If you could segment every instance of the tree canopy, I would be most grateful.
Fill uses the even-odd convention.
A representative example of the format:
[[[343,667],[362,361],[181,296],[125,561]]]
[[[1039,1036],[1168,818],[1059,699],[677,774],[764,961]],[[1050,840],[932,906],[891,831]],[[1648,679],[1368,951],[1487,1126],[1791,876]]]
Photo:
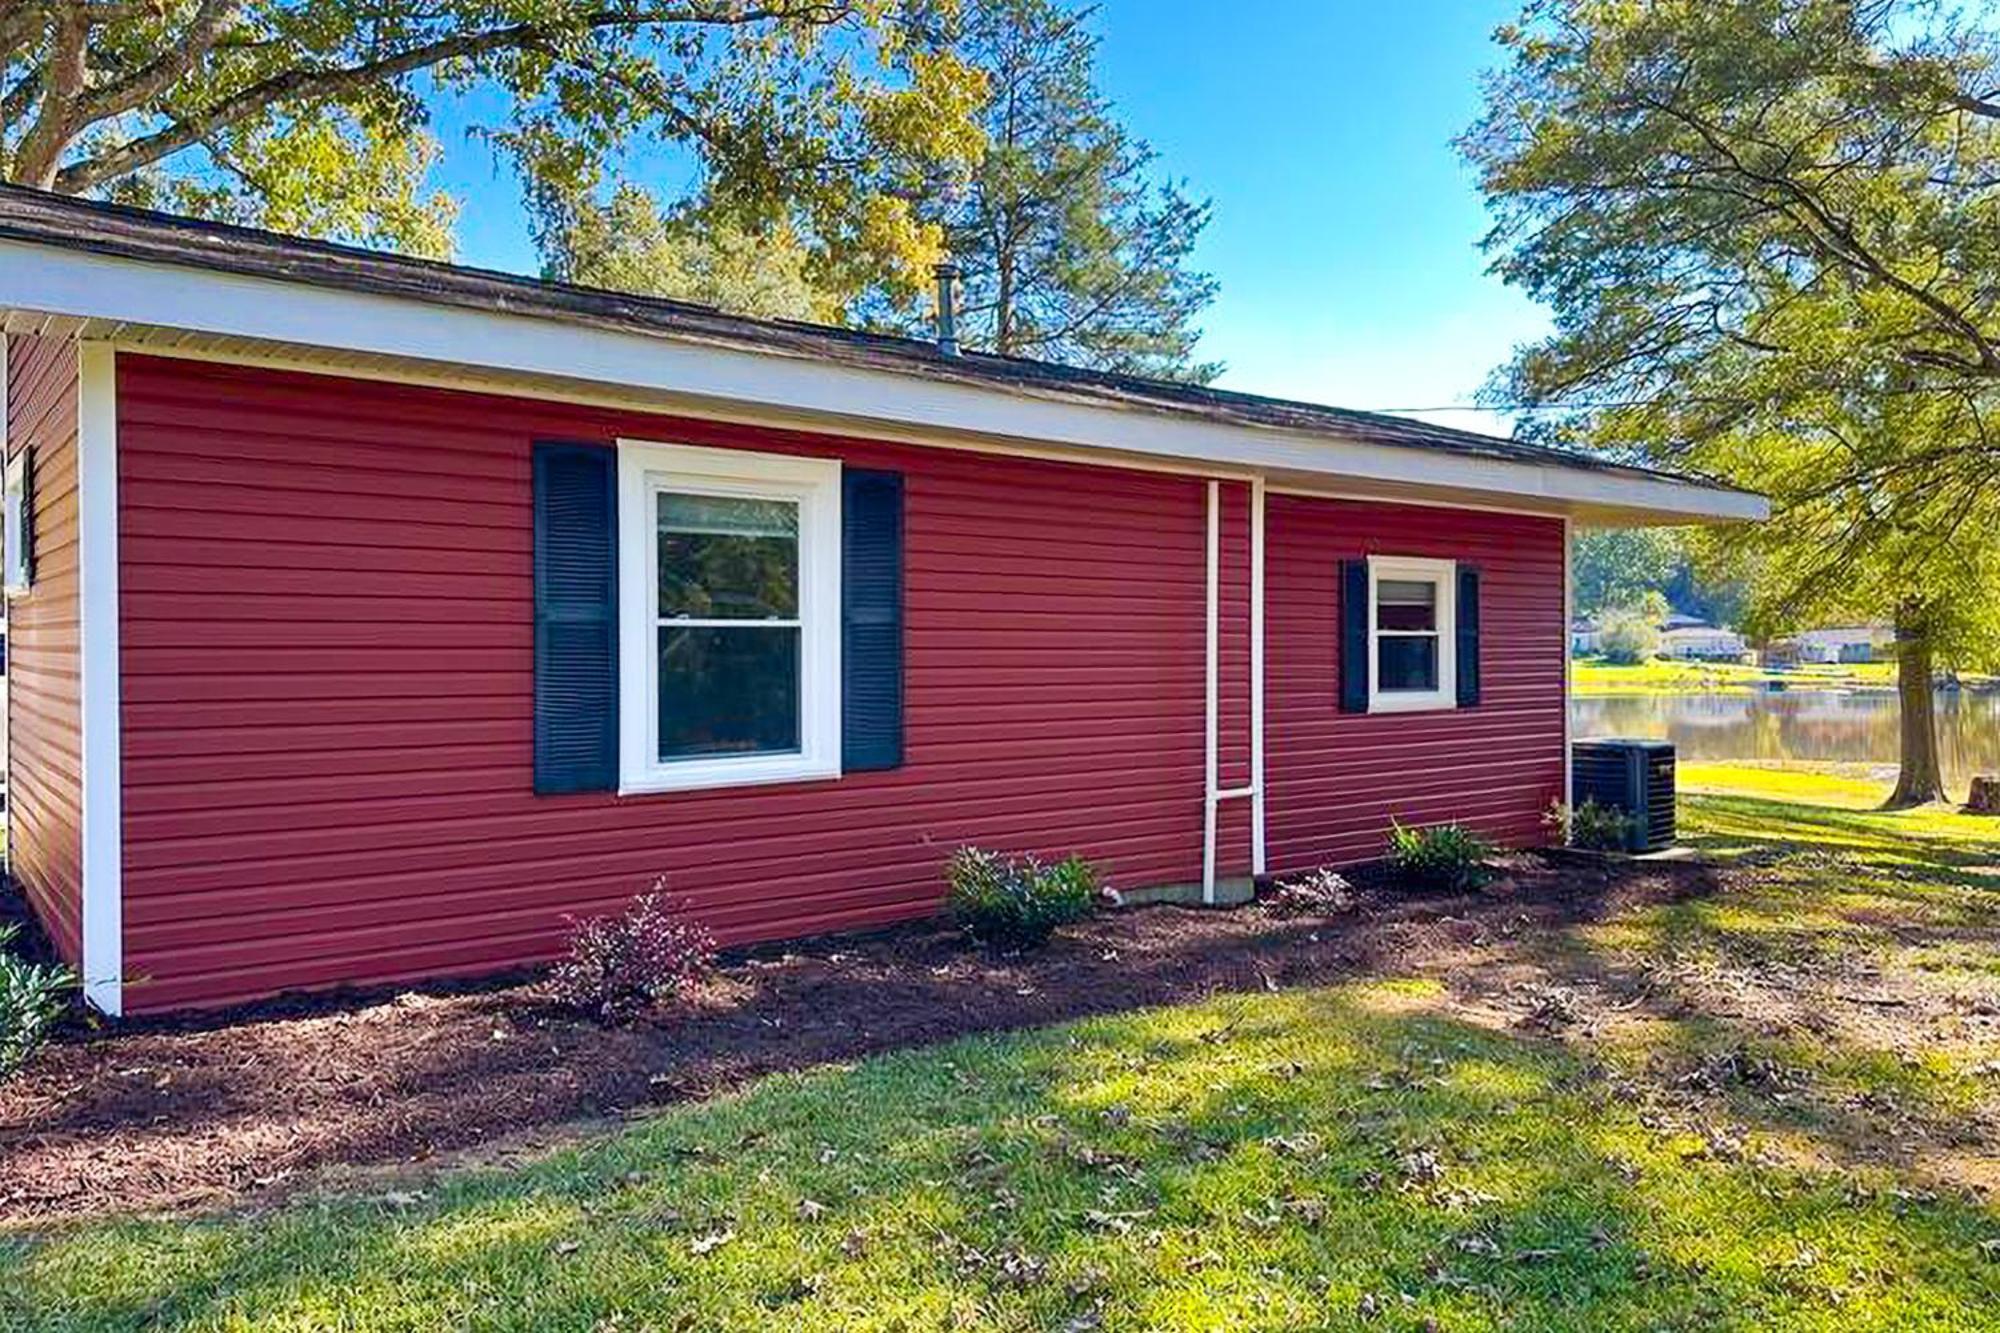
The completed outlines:
[[[1981,581],[2000,528],[2000,443],[1988,430],[2000,382],[2000,71],[1994,34],[1945,5],[1914,0],[1664,0],[1638,5],[1596,0],[1540,0],[1498,35],[1509,64],[1488,82],[1484,116],[1462,141],[1498,220],[1488,240],[1499,272],[1553,309],[1556,330],[1496,377],[1488,401],[1557,411],[1548,429],[1603,449],[1710,472],[1773,496],[1775,520],[1704,537],[1752,570],[1751,628],[1767,632],[1824,618],[1894,619],[1905,644],[1905,776],[1916,799],[1938,791],[1934,745],[1928,757],[1930,660],[1988,653],[2000,602]]]
[[[941,233],[916,215],[917,183],[964,169],[981,147],[975,116],[984,85],[943,40],[952,0],[438,0],[388,6],[364,0],[11,0],[0,14],[0,179],[435,255],[449,253],[454,201],[424,183],[438,146],[429,131],[439,99],[463,94],[489,113],[474,127],[543,194],[583,194],[626,151],[661,146],[693,155],[709,199],[746,215],[804,218],[813,250],[915,289],[941,250]]]

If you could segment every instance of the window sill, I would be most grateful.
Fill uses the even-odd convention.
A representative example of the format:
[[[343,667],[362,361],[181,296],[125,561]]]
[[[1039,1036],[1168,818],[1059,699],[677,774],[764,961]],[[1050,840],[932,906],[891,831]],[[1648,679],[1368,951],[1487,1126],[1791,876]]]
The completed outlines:
[[[785,756],[776,762],[766,760],[696,761],[683,766],[653,769],[621,775],[617,793],[620,797],[687,791],[838,779],[841,775],[839,764],[804,760],[796,756]]]
[[[1456,711],[1457,705],[1456,700],[1437,692],[1403,694],[1391,693],[1376,695],[1370,699],[1369,713],[1427,712],[1434,711]]]

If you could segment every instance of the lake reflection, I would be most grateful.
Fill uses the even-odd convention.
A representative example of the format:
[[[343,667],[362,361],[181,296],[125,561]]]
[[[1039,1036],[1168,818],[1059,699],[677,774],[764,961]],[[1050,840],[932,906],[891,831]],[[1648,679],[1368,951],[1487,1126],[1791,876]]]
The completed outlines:
[[[1571,704],[1574,736],[1670,738],[1683,759],[1702,761],[1756,760],[1767,761],[1813,760],[1894,764],[1898,757],[1898,702],[1892,691],[1792,690],[1768,693],[1574,697]],[[2000,692],[1942,691],[1937,696],[1940,750],[1947,785],[1961,791],[1972,773],[2000,773]]]

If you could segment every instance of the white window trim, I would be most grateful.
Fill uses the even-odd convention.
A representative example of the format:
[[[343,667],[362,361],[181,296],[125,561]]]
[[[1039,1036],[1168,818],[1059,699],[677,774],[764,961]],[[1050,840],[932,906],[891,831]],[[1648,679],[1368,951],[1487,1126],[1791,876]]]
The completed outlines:
[[[619,500],[620,794],[633,794],[832,778],[840,776],[841,704],[841,466],[838,461],[622,439],[618,443]],[[661,489],[793,501],[799,504],[799,584],[801,749],[797,752],[664,761],[658,760],[657,647],[658,575],[652,497]]]
[[[1392,712],[1449,710],[1457,708],[1456,674],[1456,561],[1413,557],[1370,556],[1369,560],[1368,631],[1369,712]],[[1379,680],[1378,586],[1383,579],[1433,581],[1437,587],[1438,689],[1427,691],[1381,690]]]

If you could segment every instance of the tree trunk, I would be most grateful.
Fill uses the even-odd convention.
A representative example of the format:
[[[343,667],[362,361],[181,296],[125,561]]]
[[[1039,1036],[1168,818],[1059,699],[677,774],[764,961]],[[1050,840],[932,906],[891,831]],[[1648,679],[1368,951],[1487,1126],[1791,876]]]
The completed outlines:
[[[1898,781],[1884,808],[1903,809],[1945,799],[1938,751],[1934,699],[1932,646],[1920,616],[1907,609],[1898,612],[1896,630],[1898,673],[1900,757]]]

